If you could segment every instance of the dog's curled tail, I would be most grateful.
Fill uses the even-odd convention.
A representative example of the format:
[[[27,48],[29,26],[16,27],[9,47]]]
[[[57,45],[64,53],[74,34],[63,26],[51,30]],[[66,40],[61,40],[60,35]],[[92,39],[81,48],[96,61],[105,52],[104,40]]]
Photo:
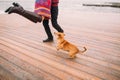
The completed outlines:
[[[83,53],[88,50],[87,49],[86,47],[82,47],[85,49],[82,51],[80,52]]]

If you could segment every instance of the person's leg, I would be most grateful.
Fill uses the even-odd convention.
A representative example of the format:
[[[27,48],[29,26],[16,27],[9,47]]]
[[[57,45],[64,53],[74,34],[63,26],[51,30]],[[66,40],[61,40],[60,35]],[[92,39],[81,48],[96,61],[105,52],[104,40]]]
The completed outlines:
[[[24,10],[22,6],[17,3],[13,3],[14,6],[9,7],[5,12],[9,14],[14,13],[21,15],[26,18],[35,23],[43,21],[42,20],[42,16],[39,15],[35,13],[30,11]]]
[[[54,28],[59,32],[65,32],[63,30],[59,25],[57,21],[58,15],[58,6],[54,6],[54,8],[52,5],[51,10],[51,21]]]
[[[48,42],[53,41],[53,37],[49,26],[49,20],[45,20],[44,18],[43,23],[43,25],[46,33],[48,37],[45,41],[44,39],[43,42]]]

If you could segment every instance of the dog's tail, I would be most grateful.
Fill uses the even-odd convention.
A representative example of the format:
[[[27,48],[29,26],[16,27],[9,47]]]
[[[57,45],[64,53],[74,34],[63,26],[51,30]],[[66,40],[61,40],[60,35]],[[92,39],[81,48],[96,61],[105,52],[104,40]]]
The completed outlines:
[[[86,47],[82,47],[85,49],[82,51],[80,52],[83,53],[88,50],[87,49]]]

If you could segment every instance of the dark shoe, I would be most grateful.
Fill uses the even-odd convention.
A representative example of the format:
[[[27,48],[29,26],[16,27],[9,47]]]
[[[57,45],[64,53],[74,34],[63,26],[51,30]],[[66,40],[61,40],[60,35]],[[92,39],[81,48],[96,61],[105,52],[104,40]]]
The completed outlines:
[[[12,7],[9,7],[9,8],[5,10],[5,13],[9,12]]]
[[[12,2],[13,6],[19,7],[19,6],[23,7],[19,4],[14,2],[13,3]]]
[[[24,14],[24,9],[21,7],[10,7],[10,10],[9,8],[8,14],[15,13],[20,14],[20,16],[23,12]]]
[[[53,38],[49,38],[45,40],[42,41],[45,42],[52,42],[53,40]]]

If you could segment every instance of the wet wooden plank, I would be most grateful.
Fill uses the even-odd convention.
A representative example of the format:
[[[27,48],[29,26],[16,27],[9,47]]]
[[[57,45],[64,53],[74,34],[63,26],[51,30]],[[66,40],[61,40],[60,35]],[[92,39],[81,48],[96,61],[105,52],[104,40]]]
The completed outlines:
[[[75,69],[68,66],[63,65],[57,62],[51,60],[47,58],[40,55],[36,55],[37,53],[43,53],[39,51],[39,52],[35,49],[33,48],[28,47],[23,44],[17,43],[16,42],[6,38],[3,39],[1,36],[2,41],[1,42],[5,44],[7,41],[7,45],[8,45],[16,50],[21,52],[28,56],[32,56],[34,58],[38,59],[40,61],[44,62],[44,63],[49,65],[53,67],[59,69],[57,70],[57,71],[53,69],[55,73],[51,73],[51,74],[59,76],[59,75],[63,77],[60,77],[64,79],[69,77],[65,76],[65,73],[66,73],[73,74],[70,76],[74,75],[72,76],[77,76],[78,78],[82,78],[81,77],[85,79],[93,79],[91,78],[96,79],[100,79],[96,77],[81,71],[79,71]],[[58,73],[58,70],[59,70],[64,71],[64,73],[62,73],[59,71]],[[15,44],[13,45],[9,43],[11,43]],[[18,46],[13,46],[16,44]],[[47,69],[48,69],[50,68],[45,68]],[[30,60],[29,58],[28,60]],[[34,61],[33,63],[35,63]],[[44,68],[46,67],[42,67]],[[19,48],[20,47],[22,48]]]
[[[81,50],[83,46],[87,46],[88,50],[85,54],[77,54],[77,58],[72,60],[67,59],[66,57],[68,53],[63,51],[56,51],[56,47],[55,49],[56,44],[56,40],[55,38],[53,43],[44,43],[42,42],[42,38],[47,36],[44,33],[43,27],[39,26],[39,24],[35,25],[28,22],[23,24],[19,23],[16,22],[17,26],[9,24],[7,23],[10,23],[2,19],[6,22],[0,22],[0,62],[1,62],[0,66],[10,72],[16,77],[21,79],[24,80],[28,79],[31,80],[37,80],[41,79],[50,80],[83,80],[113,80],[119,80],[120,76],[120,53],[119,55],[120,49],[119,51],[120,45],[120,39],[119,32],[115,32],[118,25],[116,23],[116,27],[113,27],[113,32],[112,32],[108,30],[108,32],[102,32],[96,29],[83,28],[81,29],[78,27],[71,27],[65,26],[64,28],[66,31],[66,39],[78,46]],[[22,76],[20,75],[25,75],[26,76]],[[112,31],[112,26],[111,29]]]
[[[39,46],[41,45],[33,44],[31,40],[24,41],[23,39],[21,40],[20,36],[17,40],[17,38],[18,37],[12,36],[11,37],[11,38],[8,36],[6,37],[10,39],[13,38],[12,39],[14,38],[12,37],[16,37],[14,39],[14,41],[17,41],[23,44],[25,44],[32,47],[36,49],[40,49],[40,50],[45,52],[47,53],[43,53],[39,55],[44,56],[51,59],[51,60],[58,61],[56,62],[61,63],[68,66],[75,68],[88,73],[91,74],[95,75],[102,78],[110,78],[110,79],[114,76],[112,76],[107,73],[108,74],[104,73],[105,71],[105,70],[102,72],[103,71],[99,72],[99,70],[94,69],[90,68],[87,66],[85,66],[78,63],[80,62],[77,62],[78,60],[71,61],[70,59],[70,61],[66,59],[64,59],[62,60],[59,56],[58,58],[58,54],[54,53],[53,54],[54,50],[48,49],[50,48],[46,49],[49,51],[45,51],[45,48],[48,48],[46,47],[45,46],[41,47]],[[116,75],[120,74],[115,71],[111,72],[110,73],[114,75]],[[51,54],[46,54],[49,53]],[[39,50],[37,51],[39,52]],[[77,66],[74,66],[75,65]],[[91,72],[88,72],[89,71]]]

